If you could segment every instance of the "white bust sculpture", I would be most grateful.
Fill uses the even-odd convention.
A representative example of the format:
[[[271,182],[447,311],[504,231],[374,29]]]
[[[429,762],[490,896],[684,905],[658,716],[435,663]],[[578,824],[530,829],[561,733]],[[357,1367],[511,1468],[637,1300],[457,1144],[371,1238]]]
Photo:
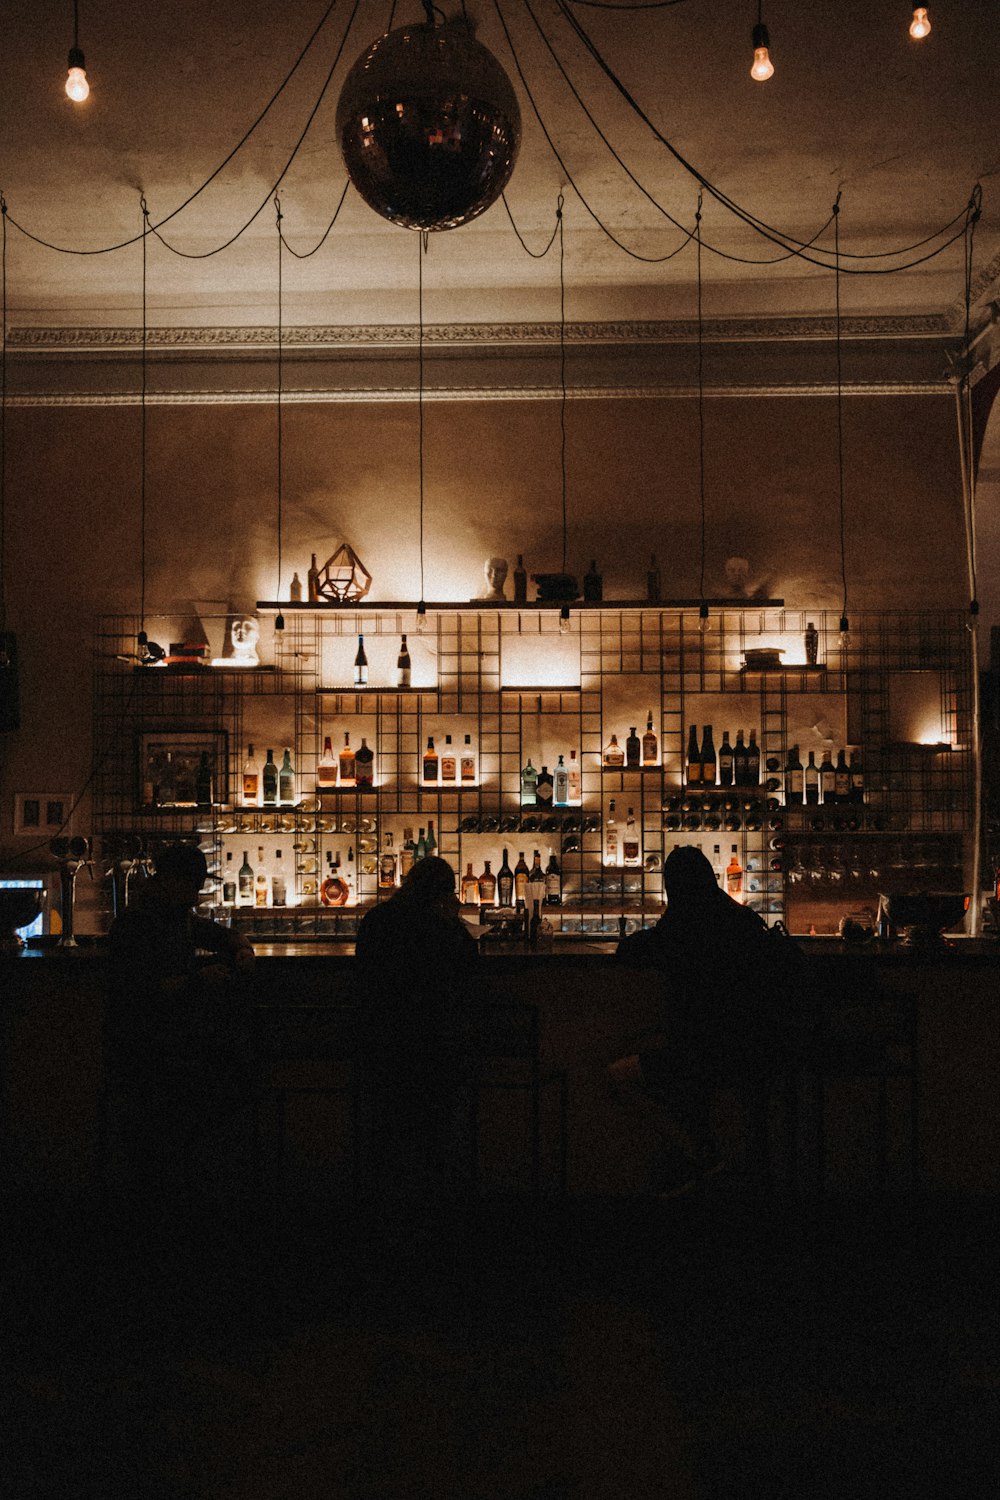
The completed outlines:
[[[243,665],[259,665],[259,659],[256,647],[259,640],[260,631],[258,621],[252,616],[234,618],[230,631],[234,662]]]
[[[508,564],[506,559],[501,557],[489,557],[484,564],[484,573],[487,585],[486,591],[477,597],[477,601],[488,602],[506,602],[504,591],[504,586],[508,570]]]

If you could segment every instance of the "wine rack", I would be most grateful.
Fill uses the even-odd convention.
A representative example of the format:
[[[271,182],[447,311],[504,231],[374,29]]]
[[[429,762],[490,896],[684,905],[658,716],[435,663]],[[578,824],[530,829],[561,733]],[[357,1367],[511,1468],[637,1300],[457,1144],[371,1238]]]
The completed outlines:
[[[274,604],[261,603],[260,666],[139,666],[133,655],[139,621],[125,614],[101,619],[96,635],[94,824],[112,858],[180,837],[198,839],[209,855],[213,877],[263,847],[267,863],[280,846],[288,873],[288,907],[236,910],[260,935],[350,935],[362,910],[389,893],[378,886],[377,861],[389,831],[398,851],[405,831],[433,823],[439,852],[461,873],[508,857],[557,854],[562,870],[562,903],[547,913],[563,933],[606,935],[654,922],[662,912],[662,863],[675,843],[695,843],[727,864],[733,844],[743,871],[743,897],[771,923],[783,918],[795,931],[833,931],[847,909],[871,907],[880,889],[960,888],[972,817],[971,657],[962,612],[852,614],[850,642],[838,638],[838,615],[787,609],[780,601],[717,604],[704,631],[695,604],[573,603],[567,630],[558,605],[429,605],[421,618],[414,603],[282,607],[287,627],[273,632]],[[151,735],[214,734],[225,748],[212,807],[148,806],[138,755]],[[688,790],[683,783],[686,736],[691,723],[730,731],[755,729],[761,752],[761,786]],[[792,742],[808,749],[856,747],[865,773],[864,801],[834,806],[787,806],[782,771]],[[295,771],[295,806],[272,809],[240,807],[241,768],[251,740],[259,753],[290,747]],[[520,806],[520,772],[527,759],[551,770],[573,749],[580,765],[580,805],[530,808]],[[364,736],[376,754],[373,788],[318,789],[317,766],[327,733],[336,752],[348,732],[355,747]],[[448,733],[457,752],[470,734],[479,767],[474,785],[423,786],[420,757],[429,735],[439,748]],[[658,741],[657,765],[610,769],[601,761],[612,732],[622,746],[633,724],[641,737],[650,713]],[[346,859],[353,850],[357,906],[321,908],[317,892],[328,852]],[[605,865],[605,834],[612,799],[620,833],[632,808],[641,849],[635,866]],[[746,654],[763,643],[781,648],[787,664],[763,670],[746,665]],[[412,687],[395,686],[395,657],[404,632],[412,654]],[[365,637],[370,682],[355,688],[351,668],[359,634]],[[806,662],[802,643],[809,620],[819,631],[817,662]],[[698,803],[675,824],[681,805],[693,796]]]

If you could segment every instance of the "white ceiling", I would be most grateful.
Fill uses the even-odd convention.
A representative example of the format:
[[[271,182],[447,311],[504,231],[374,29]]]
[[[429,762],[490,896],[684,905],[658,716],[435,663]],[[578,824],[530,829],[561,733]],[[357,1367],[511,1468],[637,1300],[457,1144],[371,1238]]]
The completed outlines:
[[[995,0],[939,0],[929,6],[934,32],[918,45],[906,33],[912,7],[903,0],[765,0],[776,75],[762,86],[748,78],[754,0],[683,0],[645,13],[576,6],[575,13],[636,99],[681,152],[711,181],[759,217],[804,241],[817,233],[842,188],[841,241],[844,251],[871,254],[921,240],[962,210],[977,180],[983,187],[983,216],[976,235],[976,296],[982,316],[1000,269],[1000,7]],[[7,0],[0,58],[0,183],[13,221],[58,244],[88,250],[129,238],[140,228],[139,189],[157,222],[197,188],[232,149],[295,60],[328,0],[175,0],[167,5],[81,0],[79,28],[93,94],[79,107],[62,93],[73,22],[71,0]],[[630,248],[663,256],[680,238],[628,181],[565,89],[532,21],[532,10],[593,113],[630,168],[676,217],[690,224],[698,190],[582,54],[552,0],[468,0],[479,37],[506,67],[521,100],[525,137],[506,198],[531,248],[544,246],[564,172],[552,156],[510,57],[496,6],[507,20],[526,78],[564,161],[595,212]],[[300,325],[412,322],[416,314],[417,236],[383,222],[351,191],[327,242],[311,260],[285,260],[285,322]],[[499,203],[473,224],[432,237],[425,275],[428,322],[543,321],[559,314],[557,252],[535,261],[522,250]],[[228,239],[266,198],[321,90],[354,2],[341,0],[279,103],[228,168],[162,233],[178,249],[200,254]],[[150,243],[149,322],[177,326],[271,325],[275,320],[277,252],[271,204],[233,248],[208,259],[184,260]],[[131,325],[139,322],[140,246],[105,255],[65,256],[32,243],[8,228],[8,322],[15,326]],[[694,248],[659,266],[631,259],[612,244],[566,186],[567,316],[579,320],[689,319],[695,309]],[[387,24],[391,4],[361,0],[341,64],[281,189],[285,236],[295,247],[310,248],[326,228],[346,178],[332,130],[337,97],[346,68]],[[834,276],[794,258],[773,266],[740,265],[705,252],[705,313],[708,318],[829,317]],[[843,277],[843,311],[849,316],[956,318],[963,297],[962,243],[925,265],[895,276]],[[704,240],[733,254],[767,259],[780,253],[708,197],[703,220]],[[421,20],[418,0],[400,0],[394,25]],[[460,0],[440,0],[454,14]]]

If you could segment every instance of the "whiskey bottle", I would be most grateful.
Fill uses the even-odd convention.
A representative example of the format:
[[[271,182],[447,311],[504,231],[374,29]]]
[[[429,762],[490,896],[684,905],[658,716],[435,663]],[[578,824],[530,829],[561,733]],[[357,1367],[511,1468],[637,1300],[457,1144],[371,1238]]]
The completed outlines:
[[[538,805],[548,809],[552,804],[554,787],[553,778],[546,765],[543,765],[538,775],[536,786],[536,797]]]
[[[437,843],[434,831],[434,823],[433,819],[428,819],[427,831],[425,839],[425,855],[430,856],[435,855],[437,850]]]
[[[476,784],[477,777],[476,758],[471,735],[467,733],[464,738],[464,744],[460,758],[460,780],[463,785],[468,786]]]
[[[553,805],[564,806],[569,803],[569,774],[564,762],[564,758],[561,753],[558,758],[558,763],[553,776]]]
[[[712,734],[712,727],[709,723],[703,727],[703,737],[700,752],[701,780],[702,785],[714,786],[716,782],[717,768],[716,757]]]
[[[397,862],[393,844],[393,835],[391,831],[387,831],[385,835],[385,848],[379,860],[378,883],[380,889],[393,889],[396,884],[396,872]]]
[[[690,727],[686,759],[686,782],[688,786],[696,786],[701,784],[701,767],[700,750],[697,735],[696,727],[693,723]]]
[[[195,795],[197,806],[203,809],[207,809],[211,807],[213,799],[213,782],[212,771],[207,751],[201,751],[200,762],[196,772],[195,789]]]
[[[561,905],[561,895],[562,885],[561,870],[556,854],[552,851],[546,870],[544,880],[544,900],[546,905],[553,906]]]
[[[637,866],[640,862],[640,848],[638,831],[636,825],[633,808],[629,806],[622,844],[623,863],[627,866]]]
[[[439,765],[441,784],[455,785],[457,778],[457,761],[450,734],[446,734],[445,743],[440,756]]]
[[[831,749],[828,745],[824,750],[822,759],[819,768],[819,783],[820,799],[823,804],[833,804],[836,800],[836,773],[831,753]]]
[[[749,733],[749,743],[747,749],[747,757],[746,786],[758,786],[760,781],[760,751],[756,738],[756,729],[751,729]]]
[[[294,770],[292,765],[290,749],[284,748],[283,758],[279,773],[279,800],[282,805],[290,806],[294,804],[295,798]]]
[[[242,777],[242,800],[244,806],[253,807],[258,806],[259,773],[258,764],[255,757],[253,744],[249,743],[247,758],[243,768]]]
[[[538,774],[529,757],[521,773],[520,784],[520,804],[523,808],[537,805],[537,788]]]
[[[275,864],[271,879],[271,904],[275,907],[282,907],[286,905],[286,881],[283,868],[281,848],[276,848],[275,853]]]
[[[744,741],[744,731],[740,728],[736,733],[736,742],[732,752],[733,758],[733,777],[732,784],[737,787],[747,786],[749,777],[748,770],[748,753]]]
[[[408,875],[415,861],[416,848],[412,835],[412,828],[404,826],[404,842],[400,851],[399,860],[399,872],[401,881]]]
[[[736,845],[731,845],[731,858],[726,870],[726,887],[728,895],[737,902],[742,902],[743,870],[739,862]]]
[[[575,749],[570,751],[570,763],[568,769],[568,800],[570,804],[577,805],[582,802],[582,788],[580,768],[577,762],[577,753]]]
[[[402,634],[400,647],[397,659],[397,687],[408,689],[411,685],[411,660],[408,648],[406,634]]]
[[[358,650],[354,662],[354,686],[363,687],[368,684],[368,662],[364,647],[363,635],[358,636]]]
[[[514,878],[513,873],[508,861],[508,852],[505,847],[502,852],[502,862],[496,876],[496,886],[497,904],[501,907],[510,907],[513,903]]]
[[[784,776],[786,803],[790,805],[801,805],[803,801],[804,788],[803,769],[797,745],[791,745],[784,770]]]
[[[434,745],[434,738],[429,735],[422,762],[422,779],[425,785],[437,785],[439,777],[439,757]]]
[[[248,860],[248,850],[243,850],[243,862],[238,873],[238,896],[240,905],[254,905],[254,871]]]
[[[339,783],[342,787],[347,786],[354,786],[356,782],[356,755],[349,742],[349,733],[345,732],[344,745],[339,753]]]
[[[337,763],[332,750],[332,740],[328,734],[324,739],[324,751],[317,764],[317,785],[321,788],[334,788],[337,783]]]
[[[460,883],[460,900],[463,905],[468,906],[478,907],[480,900],[479,885],[478,878],[474,875],[472,862],[468,861],[466,871]]]
[[[837,803],[844,803],[850,800],[850,773],[844,748],[841,748],[838,753],[835,769],[835,799]]]
[[[527,902],[530,874],[523,851],[519,852],[518,861],[514,868],[514,898],[516,906],[523,908]]]
[[[632,726],[626,740],[625,751],[626,765],[630,768],[638,768],[641,763],[641,744],[636,731],[636,726]]]
[[[609,810],[605,831],[605,865],[616,867],[619,862],[619,854],[618,831],[615,816],[615,799],[610,799]]]
[[[268,877],[265,862],[264,849],[261,845],[258,849],[258,861],[254,887],[254,904],[258,907],[266,907],[268,894]]]
[[[647,766],[657,765],[658,749],[657,735],[654,730],[652,711],[648,713],[646,730],[642,738],[642,765]]]
[[[811,748],[808,754],[808,760],[803,775],[805,801],[807,805],[817,805],[820,799],[819,794],[819,768],[815,765],[814,752]]]
[[[729,741],[729,733],[727,729],[723,734],[718,754],[718,781],[721,786],[733,786],[734,772],[734,753]]]
[[[496,878],[491,871],[491,861],[485,860],[483,871],[479,878],[479,885],[480,905],[487,906],[493,904],[496,891]]]
[[[517,562],[513,574],[513,602],[518,603],[525,603],[527,599],[527,575],[523,563],[523,554],[517,554]]]
[[[583,580],[583,597],[586,602],[601,602],[603,595],[603,581],[601,573],[597,570],[596,559],[591,561],[589,570],[585,574]]]
[[[262,799],[264,807],[272,807],[276,805],[278,792],[278,770],[273,758],[273,750],[268,748],[262,770]]]
[[[614,768],[623,767],[625,762],[625,752],[618,743],[616,734],[612,733],[609,742],[604,751],[603,759],[605,767]]]

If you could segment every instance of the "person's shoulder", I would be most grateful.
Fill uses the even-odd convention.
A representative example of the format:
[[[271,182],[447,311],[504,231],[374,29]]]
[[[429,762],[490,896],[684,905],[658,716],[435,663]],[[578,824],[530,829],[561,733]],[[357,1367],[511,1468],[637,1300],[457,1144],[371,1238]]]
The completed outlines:
[[[620,940],[615,952],[615,958],[620,962],[635,966],[653,965],[658,962],[662,947],[662,935],[658,926],[644,929],[628,935]]]

